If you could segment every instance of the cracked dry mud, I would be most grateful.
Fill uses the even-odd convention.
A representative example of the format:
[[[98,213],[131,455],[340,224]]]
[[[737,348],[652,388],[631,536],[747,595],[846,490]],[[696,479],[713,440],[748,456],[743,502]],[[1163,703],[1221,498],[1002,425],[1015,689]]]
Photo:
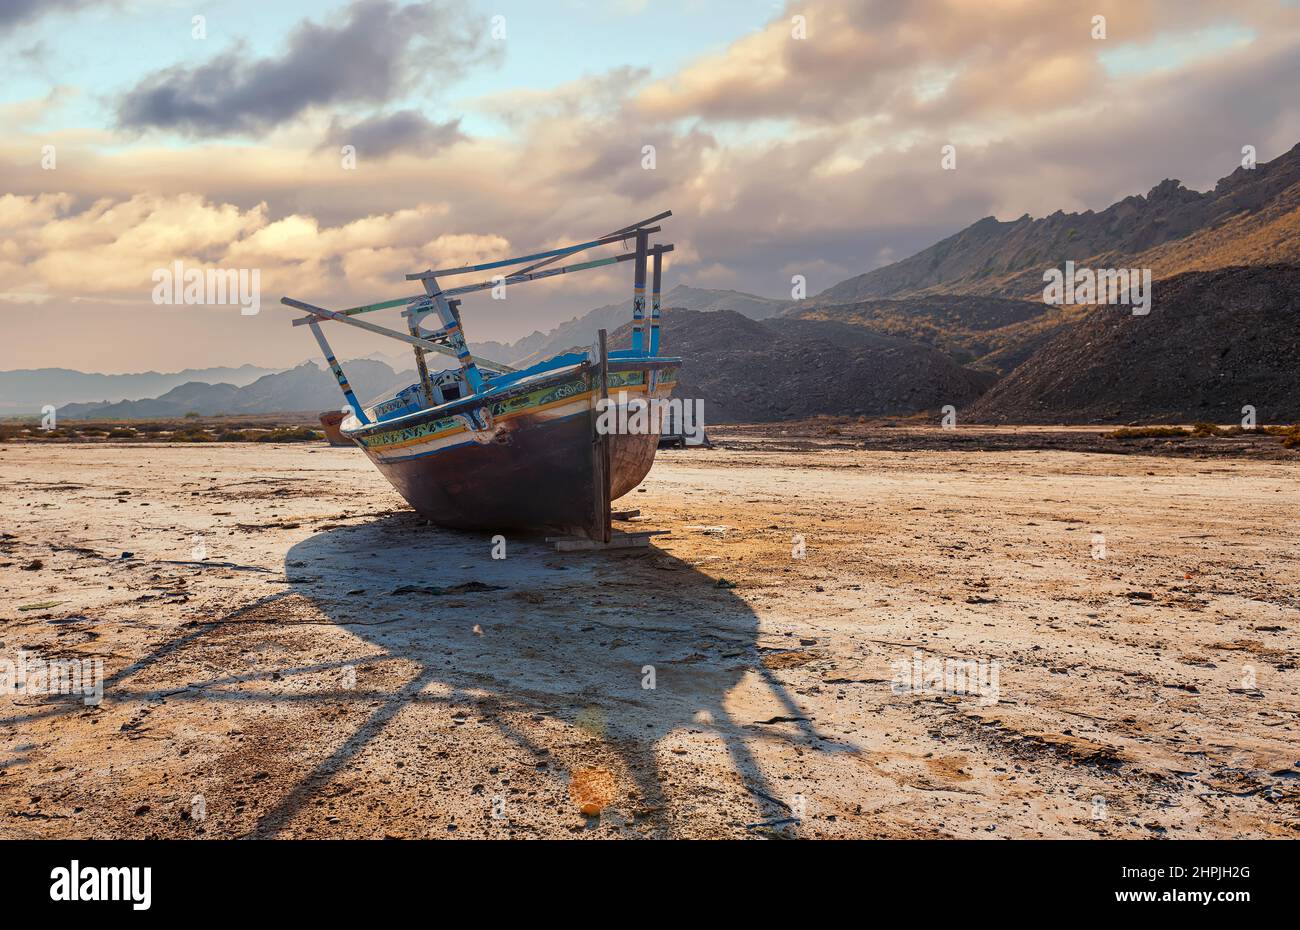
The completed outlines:
[[[421,524],[356,450],[290,446],[6,443],[0,450],[6,518],[0,543],[0,655],[104,659],[103,703],[21,692],[0,697],[0,835],[68,837],[1089,837],[1300,837],[1300,480],[1292,463],[1018,450],[1000,452],[716,449],[664,452],[644,488],[617,504],[643,510],[641,528],[669,530],[649,550],[556,554],[539,538],[507,538],[507,559],[494,560],[488,535],[451,533]],[[998,703],[961,695],[893,692],[894,664],[924,656],[1000,663]],[[1094,558],[1094,533],[1104,533],[1105,559]],[[807,555],[792,558],[798,533]]]

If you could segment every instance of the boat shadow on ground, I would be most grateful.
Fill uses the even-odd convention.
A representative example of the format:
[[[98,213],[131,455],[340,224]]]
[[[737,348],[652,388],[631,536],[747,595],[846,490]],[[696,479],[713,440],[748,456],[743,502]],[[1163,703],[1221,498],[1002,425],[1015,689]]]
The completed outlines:
[[[612,760],[632,784],[620,786],[619,800],[645,811],[664,811],[669,803],[661,777],[662,740],[679,729],[708,732],[725,744],[730,766],[742,782],[737,819],[778,822],[792,818],[791,802],[772,786],[750,748],[754,740],[783,739],[829,749],[782,683],[759,660],[757,616],[743,598],[685,562],[655,547],[587,553],[557,553],[540,537],[504,540],[506,558],[499,558],[502,539],[429,527],[409,513],[397,513],[368,523],[330,528],[294,546],[284,561],[294,592],[364,644],[368,658],[357,673],[381,666],[400,669],[405,683],[364,695],[373,708],[359,727],[260,818],[253,835],[274,836],[409,707],[430,702],[454,708],[479,707],[473,716],[530,759],[550,759],[549,773],[568,782],[574,762],[539,742],[539,720],[567,726],[566,740]],[[783,725],[735,719],[726,707],[728,694],[749,674],[767,691],[762,702]],[[654,834],[671,835],[671,817],[654,818]],[[472,752],[473,736],[451,744],[454,768],[456,747]]]

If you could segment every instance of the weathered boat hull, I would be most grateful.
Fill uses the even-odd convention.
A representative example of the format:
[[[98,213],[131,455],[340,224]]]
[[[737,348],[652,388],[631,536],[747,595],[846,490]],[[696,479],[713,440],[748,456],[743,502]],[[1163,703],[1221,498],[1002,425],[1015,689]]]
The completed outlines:
[[[318,416],[327,442],[331,446],[341,447],[353,445],[352,441],[341,433],[341,425],[345,417],[344,413],[337,411],[327,411]]]
[[[415,510],[437,525],[466,530],[552,530],[598,536],[603,522],[598,484],[602,468],[597,452],[596,405],[601,395],[597,378],[589,366],[579,366],[569,372],[542,379],[522,390],[474,404],[452,405],[402,417],[398,421],[360,427],[350,420],[343,431],[360,445],[379,470]],[[609,500],[620,497],[638,486],[652,468],[659,434],[609,434]],[[676,360],[611,360],[609,392],[613,397],[667,399],[675,386]]]

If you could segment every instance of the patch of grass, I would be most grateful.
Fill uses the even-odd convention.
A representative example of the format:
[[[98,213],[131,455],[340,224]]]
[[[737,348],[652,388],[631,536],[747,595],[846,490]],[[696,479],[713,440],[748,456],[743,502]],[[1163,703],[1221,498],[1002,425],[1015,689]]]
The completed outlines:
[[[246,431],[235,429],[227,429],[218,434],[217,441],[224,442],[241,442],[252,441],[252,436]]]
[[[1193,424],[1191,432],[1191,435],[1195,437],[1210,437],[1223,435],[1224,431],[1216,424],[1208,422],[1201,421]]]
[[[1154,438],[1185,438],[1193,434],[1188,430],[1181,427],[1163,426],[1152,426],[1150,427],[1123,427],[1106,434],[1106,438],[1123,439]]]
[[[106,436],[108,431],[98,427],[85,427],[80,431],[83,436]]]
[[[111,429],[108,433],[108,438],[135,438],[138,434],[136,430],[128,427],[118,427]]]
[[[322,434],[317,431],[304,427],[278,428],[257,437],[256,442],[298,442],[318,440],[322,438]]]

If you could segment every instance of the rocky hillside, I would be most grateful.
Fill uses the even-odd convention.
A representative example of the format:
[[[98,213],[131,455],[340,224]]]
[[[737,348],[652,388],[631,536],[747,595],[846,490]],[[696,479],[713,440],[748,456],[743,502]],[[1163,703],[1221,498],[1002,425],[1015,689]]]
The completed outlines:
[[[1124,307],[1096,307],[1055,337],[958,416],[968,422],[1050,423],[1241,421],[1243,405],[1255,406],[1259,423],[1300,421],[1300,267],[1293,265],[1236,267],[1185,273],[1157,283],[1150,315],[1134,316]]]
[[[1099,212],[1057,213],[1037,220],[1026,215],[1006,223],[989,216],[910,258],[841,282],[814,297],[815,302],[832,304],[933,293],[960,293],[1032,298],[1042,293],[1042,272],[1070,260],[1098,267],[1152,267],[1157,278],[1186,271],[1239,264],[1288,262],[1300,259],[1300,148],[1299,144],[1284,155],[1250,169],[1239,167],[1207,192],[1190,191],[1175,180],[1164,180],[1144,196],[1130,196]]]
[[[798,303],[787,310],[786,317],[839,322],[930,346],[950,355],[958,363],[1002,374],[1017,366],[1078,315],[1073,308],[1050,307],[1041,302],[969,295],[931,295],[893,300],[870,300],[831,305]]]
[[[874,333],[865,328],[829,321],[791,319],[756,321],[731,311],[704,312],[672,309],[664,315],[662,351],[685,357],[677,396],[705,399],[706,422],[758,422],[807,417],[819,414],[848,415],[904,414],[951,404],[960,407],[970,402],[994,380],[990,374],[965,369],[939,350],[902,339]],[[630,344],[630,324],[612,334],[613,345],[624,348]]]

